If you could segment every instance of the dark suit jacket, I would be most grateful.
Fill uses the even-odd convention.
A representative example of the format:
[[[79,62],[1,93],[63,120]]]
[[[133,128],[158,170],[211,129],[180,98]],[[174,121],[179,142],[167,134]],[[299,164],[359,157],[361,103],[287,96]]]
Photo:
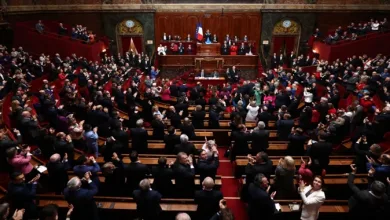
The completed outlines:
[[[129,134],[127,132],[117,129],[119,130],[112,130],[112,135],[115,139],[118,144],[119,142],[120,147],[120,149],[118,145],[118,147],[120,151],[115,153],[121,153],[125,150],[127,150],[129,142]]]
[[[361,190],[353,183],[354,181],[355,175],[350,173],[348,177],[348,184],[349,188],[353,191],[353,196],[348,200],[349,208],[349,212],[352,217],[358,219],[385,219],[384,215],[387,203],[388,203],[388,195],[385,194],[382,198],[377,198],[372,195],[368,190]],[[388,186],[388,192],[390,189]]]
[[[320,142],[313,143],[309,149],[307,150],[308,156],[310,156],[312,160],[313,161],[317,159],[321,167],[326,169],[329,163],[329,157],[332,152],[332,144],[324,141],[318,141]]]
[[[13,208],[20,209],[24,208],[25,212],[24,217],[27,217],[32,218],[37,217],[38,212],[37,207],[34,200],[35,200],[37,184],[15,184],[11,182],[8,186],[8,192],[7,197],[12,205]]]
[[[98,190],[97,186],[92,182],[88,184],[86,188],[82,188],[76,191],[72,191],[67,188],[64,191],[64,195],[69,204],[71,204],[74,206],[74,210],[71,216],[71,219],[82,220],[89,219],[93,220],[97,220],[99,219],[97,206],[95,202],[93,197],[97,194]]]
[[[145,129],[141,128],[131,128],[131,133],[132,145],[132,149],[137,151],[139,153],[145,153],[147,150],[148,142],[147,144],[148,135],[147,131]]]
[[[277,121],[277,125],[278,139],[281,140],[288,140],[288,136],[291,132],[291,130],[294,126],[294,120],[279,120]]]
[[[102,188],[101,186],[99,192],[99,195],[101,191],[103,195],[108,196],[122,196],[125,188],[125,168],[123,163],[120,159],[120,161],[114,160],[110,161],[114,164],[116,168],[114,169],[112,173],[107,173],[104,175],[105,179],[105,181]]]
[[[198,205],[197,209],[197,213],[198,219],[202,219],[209,220],[218,210],[219,212],[219,201],[224,198],[223,197],[222,193],[220,191],[214,190],[208,191],[204,190],[200,190],[195,192],[195,197],[194,199],[196,204]]]
[[[195,128],[198,129],[204,128],[204,121],[206,113],[206,112],[202,110],[203,111],[194,111],[191,113],[193,118],[192,119],[192,123]]]
[[[153,133],[153,137],[152,135],[153,139],[155,139],[160,140],[164,138],[165,132],[164,130],[166,126],[165,125],[162,121],[158,120],[153,120],[152,123]]]
[[[140,181],[144,179],[148,173],[149,175],[150,173],[150,171],[147,165],[141,163],[135,162],[131,162],[125,169],[127,180],[127,187],[130,192],[131,192],[136,189],[138,189]]]
[[[68,180],[68,176],[67,172],[70,168],[69,163],[67,162],[61,162],[59,161],[54,163],[49,161],[46,165],[46,166],[48,170],[49,178],[49,186],[53,188],[51,189],[58,194],[61,194],[65,188],[69,179]]]
[[[289,139],[289,143],[287,148],[288,154],[288,155],[295,156],[300,156],[305,154],[304,146],[306,141],[307,137],[303,135],[290,134],[288,138]]]
[[[152,174],[154,178],[153,186],[153,190],[154,189],[161,193],[163,197],[167,197],[171,196],[174,188],[174,186],[172,182],[173,177],[173,171],[171,168],[165,167],[153,167],[152,170]]]
[[[262,220],[272,219],[273,214],[274,216],[275,209],[275,205],[273,200],[271,199],[269,194],[264,190],[258,186],[253,183],[252,182],[249,186],[248,191],[248,212],[249,220],[258,220],[260,215]],[[259,207],[261,207],[261,213],[259,213]]]
[[[169,134],[164,136],[165,150],[166,153],[173,154],[175,150],[175,146],[179,144],[180,144],[180,137],[177,135],[175,134],[171,135]]]
[[[191,198],[193,195],[195,187],[194,179],[195,177],[195,169],[190,167],[191,166],[186,164],[186,165],[178,163],[175,163],[172,168],[174,173],[175,183],[175,189],[178,194],[179,197]]]
[[[198,152],[193,143],[187,142],[189,143],[181,143],[176,145],[174,151],[175,154],[177,154],[181,152],[183,152],[187,154],[188,155],[192,154],[193,155],[197,155],[198,153]]]
[[[205,178],[208,177],[215,179],[216,173],[219,166],[219,158],[213,156],[205,160],[199,159],[197,165],[197,172],[200,176],[200,182],[202,183]]]
[[[156,191],[152,190],[144,191],[138,190],[134,190],[133,195],[134,199],[137,205],[137,216],[145,220],[151,220],[158,219],[159,214],[162,210],[160,206],[161,197],[162,197],[160,193]]]
[[[196,135],[195,134],[195,129],[193,125],[186,125],[182,124],[180,128],[182,134],[186,134],[189,138],[189,139],[193,139]]]
[[[256,130],[258,131],[253,131],[250,138],[252,141],[251,145],[252,151],[252,152],[254,155],[262,151],[266,151],[267,148],[268,150],[269,145],[268,141],[269,137],[269,131],[265,130]]]
[[[235,131],[237,132],[232,132],[232,140],[234,140],[235,141],[233,147],[231,154],[231,159],[234,160],[237,155],[247,155],[249,152],[248,141],[250,138],[249,134],[239,131]]]
[[[267,178],[270,178],[271,174],[273,174],[273,165],[272,160],[269,160],[263,163],[257,163],[253,164],[253,165],[248,163],[246,167],[245,168],[246,180],[246,184],[248,184],[252,183],[255,176],[260,173],[264,174]]]

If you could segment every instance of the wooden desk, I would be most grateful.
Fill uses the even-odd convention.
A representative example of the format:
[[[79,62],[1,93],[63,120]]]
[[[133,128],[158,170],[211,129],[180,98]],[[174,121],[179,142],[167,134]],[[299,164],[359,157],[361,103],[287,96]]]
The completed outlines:
[[[225,84],[225,78],[223,77],[216,78],[212,77],[195,77],[195,81],[200,82],[201,82],[204,87],[206,88],[210,85],[221,85],[221,87],[224,82]]]
[[[207,44],[197,43],[197,55],[206,56],[220,55],[220,43],[215,43]]]

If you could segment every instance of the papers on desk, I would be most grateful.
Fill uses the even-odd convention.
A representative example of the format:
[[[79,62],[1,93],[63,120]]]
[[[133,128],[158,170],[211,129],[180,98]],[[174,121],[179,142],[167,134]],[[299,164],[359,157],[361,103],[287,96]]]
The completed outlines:
[[[300,205],[298,204],[289,204],[289,207],[291,211],[299,211],[300,209]]]
[[[282,212],[281,207],[279,203],[275,203],[275,208],[277,212],[281,212],[281,210]]]
[[[195,77],[195,80],[201,80],[199,79],[206,80],[221,80],[219,79],[223,80],[225,78],[221,77]]]
[[[42,165],[41,165],[36,168],[38,171],[38,172],[42,173],[46,171],[47,169],[48,168]]]

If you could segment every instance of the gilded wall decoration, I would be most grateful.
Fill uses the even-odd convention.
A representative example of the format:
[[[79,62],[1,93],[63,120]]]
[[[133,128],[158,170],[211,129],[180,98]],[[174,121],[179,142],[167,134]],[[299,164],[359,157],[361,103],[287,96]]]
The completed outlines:
[[[138,21],[134,19],[129,19],[121,22],[117,27],[117,34],[122,35],[142,35],[144,31],[143,32],[143,27],[141,23]]]
[[[300,25],[296,22],[292,20],[286,19],[282,19],[275,25],[273,31],[273,35],[299,35],[300,33]]]

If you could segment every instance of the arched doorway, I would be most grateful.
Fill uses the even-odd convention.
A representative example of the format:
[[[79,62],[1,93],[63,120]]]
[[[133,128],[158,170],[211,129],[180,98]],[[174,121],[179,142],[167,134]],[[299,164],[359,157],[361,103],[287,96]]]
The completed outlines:
[[[301,29],[300,25],[296,22],[292,20],[288,19],[283,19],[277,23],[276,24],[273,29],[272,46],[272,53],[282,54],[285,56],[291,53],[292,50],[296,55],[298,51]]]
[[[116,31],[117,44],[118,52],[122,53],[122,54],[132,49],[133,51],[137,50],[137,53],[140,53],[144,51],[144,46],[143,27],[141,23],[135,19],[127,19],[117,24]]]

